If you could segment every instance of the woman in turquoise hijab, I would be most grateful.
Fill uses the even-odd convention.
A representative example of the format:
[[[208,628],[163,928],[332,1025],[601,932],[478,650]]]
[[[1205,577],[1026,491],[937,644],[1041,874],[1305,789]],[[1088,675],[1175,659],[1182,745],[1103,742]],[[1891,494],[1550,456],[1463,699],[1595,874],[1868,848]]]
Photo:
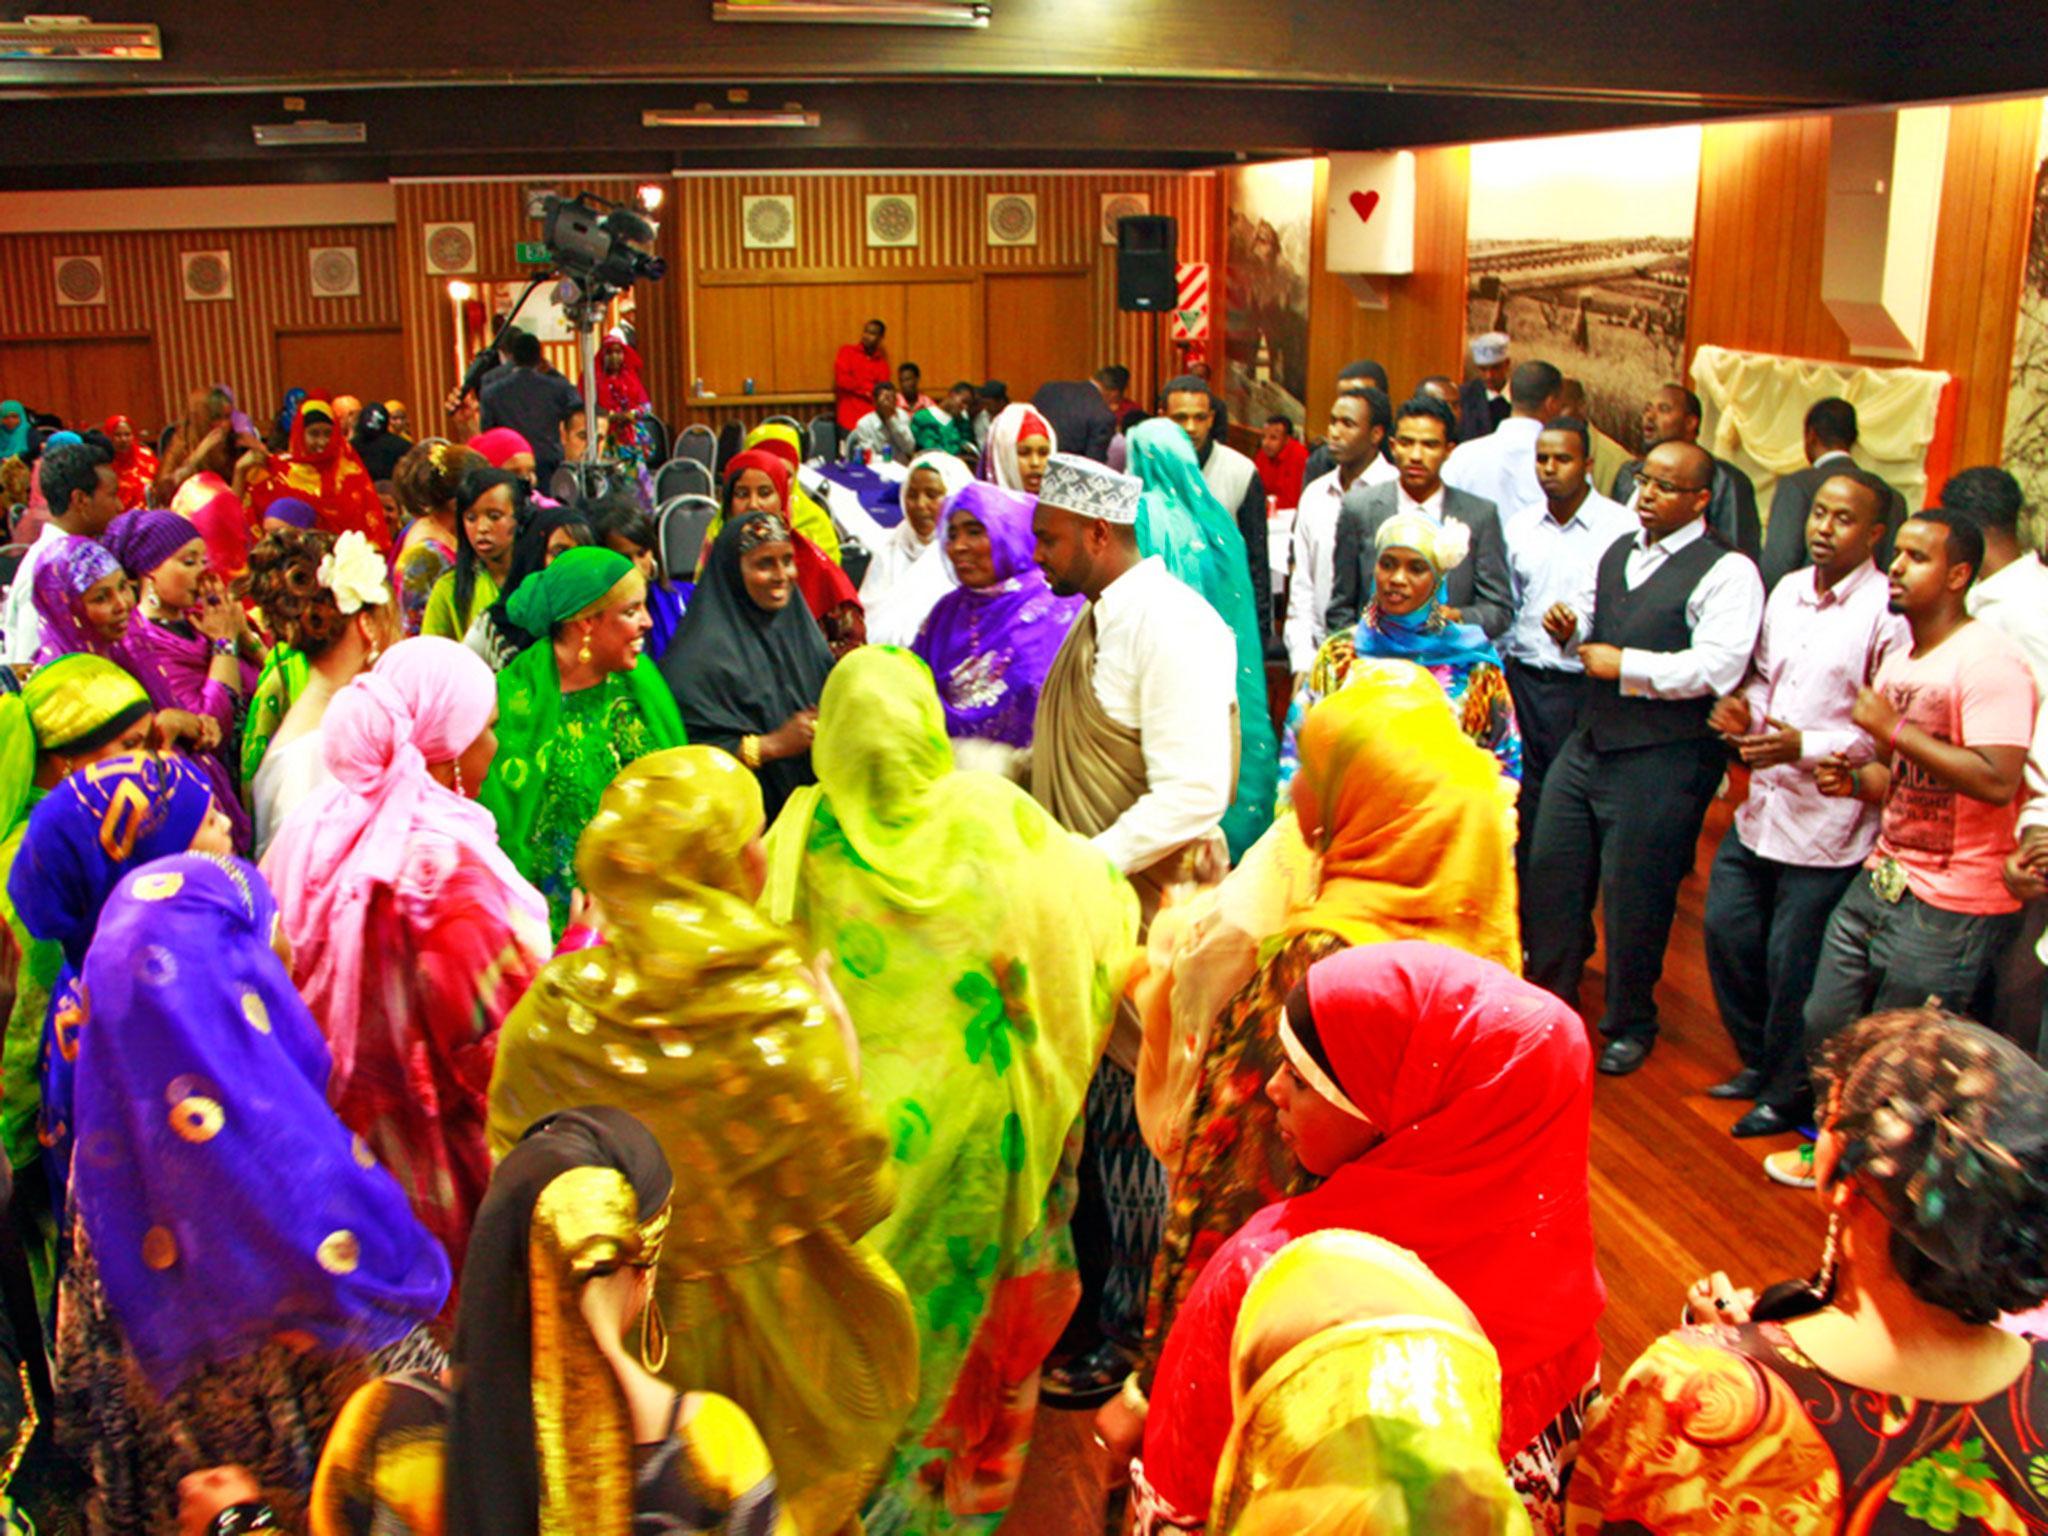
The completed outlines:
[[[1237,645],[1237,700],[1241,746],[1235,797],[1221,824],[1235,862],[1271,822],[1277,778],[1277,742],[1268,713],[1262,644],[1252,594],[1248,558],[1234,518],[1207,488],[1188,433],[1170,420],[1159,418],[1139,424],[1127,435],[1128,471],[1145,485],[1137,531],[1141,553],[1160,557],[1173,575],[1202,595],[1231,628]]]
[[[646,606],[646,582],[630,559],[607,548],[588,546],[568,549],[514,592],[507,611],[514,624],[541,638],[499,672],[498,751],[478,798],[497,820],[500,843],[518,870],[547,897],[553,934],[560,939],[570,917],[577,844],[605,789],[621,769],[649,752],[685,744],[684,728],[668,686],[642,650],[652,622]]]
[[[27,454],[32,428],[27,411],[19,400],[0,401],[0,460]]]

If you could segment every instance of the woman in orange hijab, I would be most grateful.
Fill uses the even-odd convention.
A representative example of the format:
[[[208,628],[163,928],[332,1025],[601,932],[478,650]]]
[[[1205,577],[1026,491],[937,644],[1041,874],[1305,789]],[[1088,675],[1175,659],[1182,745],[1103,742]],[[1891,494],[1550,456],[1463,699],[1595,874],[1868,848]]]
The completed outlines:
[[[1263,1206],[1299,1192],[1304,1181],[1262,1088],[1282,1059],[1274,1020],[1313,963],[1346,948],[1408,938],[1447,944],[1518,971],[1513,802],[1492,756],[1468,740],[1444,705],[1441,685],[1413,662],[1360,658],[1347,688],[1314,707],[1301,730],[1301,766],[1292,784],[1293,824],[1277,826],[1268,838],[1294,837],[1321,859],[1312,894],[1272,930],[1250,934],[1242,946],[1210,945],[1162,917],[1151,934],[1154,976],[1137,994],[1146,1025],[1138,1076],[1139,1112],[1146,1139],[1169,1169],[1172,1190],[1166,1232],[1153,1274],[1140,1385],[1145,1385],[1178,1308],[1216,1248]],[[1189,999],[1210,1000],[1191,1016]]]
[[[318,511],[320,529],[336,535],[351,530],[363,533],[379,551],[389,552],[390,536],[383,505],[364,465],[348,445],[332,405],[322,398],[310,397],[302,401],[292,424],[289,453],[280,460],[274,460],[263,483],[252,489],[250,500],[259,519],[270,502],[283,498],[297,498],[310,504]]]

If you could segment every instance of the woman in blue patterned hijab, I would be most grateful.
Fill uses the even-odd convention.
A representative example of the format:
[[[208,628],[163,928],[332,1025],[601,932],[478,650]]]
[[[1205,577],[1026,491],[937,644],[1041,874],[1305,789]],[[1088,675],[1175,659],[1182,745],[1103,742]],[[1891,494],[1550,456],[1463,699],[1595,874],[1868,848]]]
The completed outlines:
[[[328,1049],[277,951],[277,906],[256,869],[224,854],[181,853],[128,871],[107,898],[82,973],[89,1015],[76,1037],[71,1265],[62,1281],[58,1357],[59,1425],[79,1437],[96,1486],[95,1529],[174,1529],[180,1477],[213,1465],[247,1466],[281,1515],[304,1499],[332,1417],[357,1385],[394,1365],[439,1363],[427,1326],[443,1304],[451,1275],[446,1256],[413,1217],[406,1195],[327,1106]]]

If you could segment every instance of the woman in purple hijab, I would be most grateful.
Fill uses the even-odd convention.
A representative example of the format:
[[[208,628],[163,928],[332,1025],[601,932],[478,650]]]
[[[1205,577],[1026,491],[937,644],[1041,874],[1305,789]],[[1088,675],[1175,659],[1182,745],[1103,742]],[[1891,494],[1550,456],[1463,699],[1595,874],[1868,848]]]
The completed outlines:
[[[134,593],[119,559],[98,542],[73,537],[39,563],[34,574],[33,601],[42,625],[43,642],[37,657],[39,665],[74,652],[93,654],[115,661],[144,687],[155,710],[158,737],[183,753],[204,773],[217,801],[231,823],[237,851],[250,847],[251,826],[226,760],[229,752],[239,753],[239,714],[230,706],[225,717],[195,712],[190,698],[152,649],[138,642],[136,627],[144,621],[134,610]]]
[[[448,1258],[413,1216],[405,1193],[328,1106],[329,1050],[276,949],[277,906],[256,868],[229,857],[193,852],[158,859],[126,872],[107,897],[84,961],[83,986],[92,1014],[75,1032],[72,1255],[60,1287],[56,1377],[58,1438],[92,1473],[86,1520],[93,1531],[176,1531],[181,1477],[213,1466],[240,1465],[265,1492],[286,1529],[300,1529],[320,1448],[340,1407],[364,1380],[410,1367],[436,1371],[445,1359],[428,1331],[450,1285]]]
[[[949,498],[941,514],[938,536],[945,565],[957,586],[937,601],[912,647],[933,671],[959,766],[986,768],[1020,779],[1032,737],[1040,688],[1084,599],[1055,597],[1035,563],[1032,525],[1035,497],[976,481]]]

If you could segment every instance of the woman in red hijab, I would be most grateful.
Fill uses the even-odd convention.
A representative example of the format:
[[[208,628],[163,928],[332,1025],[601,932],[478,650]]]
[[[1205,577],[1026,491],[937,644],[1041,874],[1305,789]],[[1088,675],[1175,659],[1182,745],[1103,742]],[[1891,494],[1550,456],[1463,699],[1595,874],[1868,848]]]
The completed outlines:
[[[338,427],[335,409],[326,399],[310,397],[302,401],[292,423],[289,454],[271,462],[266,480],[252,489],[250,500],[259,520],[270,501],[295,497],[315,507],[323,530],[336,535],[351,530],[363,533],[378,550],[388,552],[391,537],[382,503],[368,472]]]
[[[1333,1228],[1365,1232],[1411,1249],[1471,1309],[1500,1358],[1502,1376],[1500,1453],[1538,1531],[1558,1528],[1560,1450],[1575,1441],[1594,1392],[1600,1347],[1595,1328],[1607,1298],[1594,1258],[1588,1183],[1591,1058],[1583,1023],[1570,1007],[1491,961],[1426,941],[1399,941],[1347,949],[1316,964],[1288,1000],[1279,1031],[1285,1059],[1266,1086],[1285,1139],[1305,1169],[1325,1179],[1316,1189],[1264,1208],[1216,1251],[1172,1325],[1146,1412],[1142,1459],[1132,1465],[1137,1536],[1205,1525],[1217,1467],[1232,1424],[1230,1347],[1241,1304],[1253,1278],[1293,1238]]]
[[[849,577],[808,538],[792,529],[797,585],[810,612],[816,620],[835,659],[866,643],[865,617],[857,589]],[[756,448],[734,456],[725,467],[722,515],[707,537],[706,551],[725,521],[753,510],[773,510],[788,520],[791,514],[791,466],[778,453]]]
[[[618,330],[612,330],[603,340],[598,357],[596,389],[598,406],[601,412],[636,412],[648,406],[650,398],[642,377],[642,362],[636,349],[629,345]]]
[[[159,471],[159,459],[139,438],[129,417],[117,414],[106,419],[103,427],[115,450],[112,465],[117,474],[121,506],[125,511],[143,507],[148,487]]]

